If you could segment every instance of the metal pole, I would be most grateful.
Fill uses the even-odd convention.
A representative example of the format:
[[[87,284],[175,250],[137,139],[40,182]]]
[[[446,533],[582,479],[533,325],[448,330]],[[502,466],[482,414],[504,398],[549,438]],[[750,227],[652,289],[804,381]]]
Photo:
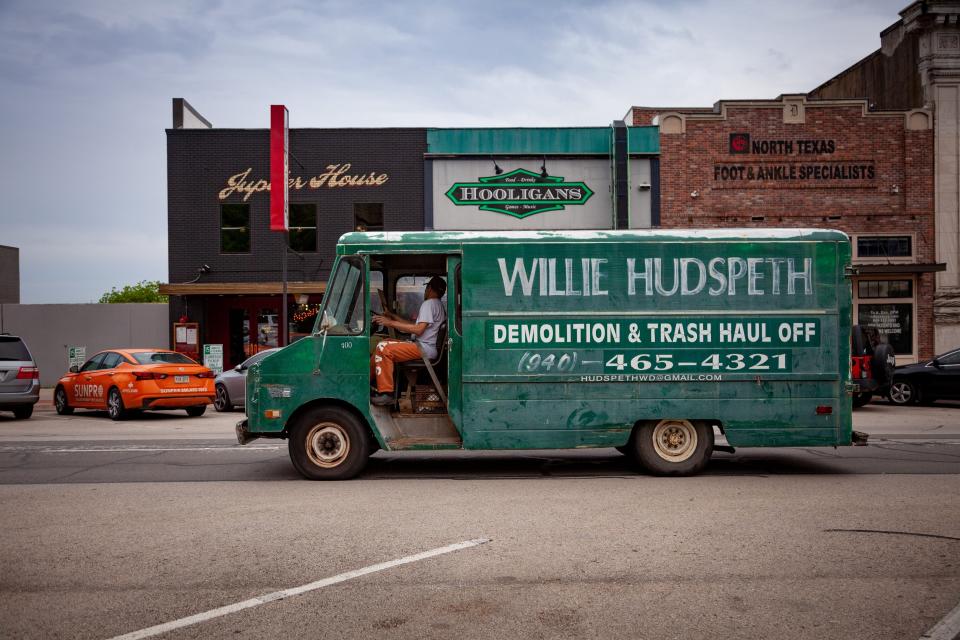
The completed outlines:
[[[287,282],[287,253],[289,241],[289,231],[284,231],[282,235],[283,240],[282,253],[282,288],[281,311],[281,342],[279,346],[286,346],[288,343],[288,326],[287,315],[288,311],[287,298],[288,283]]]

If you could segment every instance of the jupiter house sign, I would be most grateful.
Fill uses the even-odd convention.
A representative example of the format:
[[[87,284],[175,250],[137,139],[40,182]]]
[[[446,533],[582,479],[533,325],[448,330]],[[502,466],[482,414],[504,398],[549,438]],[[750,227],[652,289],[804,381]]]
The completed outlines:
[[[583,181],[568,182],[562,177],[546,176],[523,169],[517,169],[504,174],[479,178],[477,182],[458,182],[453,184],[445,194],[456,206],[477,206],[480,210],[501,213],[520,219],[536,214],[548,211],[564,210],[568,205],[583,205],[594,193]]]

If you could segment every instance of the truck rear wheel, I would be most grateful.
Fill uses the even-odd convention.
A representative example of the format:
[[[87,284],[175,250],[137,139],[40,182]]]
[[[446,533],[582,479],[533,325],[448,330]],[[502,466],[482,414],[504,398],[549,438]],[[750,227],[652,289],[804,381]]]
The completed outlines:
[[[658,422],[649,422],[639,426],[632,441],[634,457],[653,475],[668,476],[683,476],[696,474],[704,468],[710,459],[713,450],[714,440],[712,427],[708,423],[679,419],[665,419]]]
[[[296,420],[290,431],[288,448],[291,460],[296,469],[308,480],[345,480],[353,477],[365,468],[370,447],[368,431],[352,413],[339,407],[317,407],[307,411]]]

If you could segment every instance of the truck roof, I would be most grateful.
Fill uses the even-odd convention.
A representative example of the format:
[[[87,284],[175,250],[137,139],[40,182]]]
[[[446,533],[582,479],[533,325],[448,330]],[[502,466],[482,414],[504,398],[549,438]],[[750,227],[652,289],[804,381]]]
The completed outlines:
[[[353,232],[345,234],[338,241],[337,254],[350,254],[375,249],[381,252],[399,252],[415,250],[452,250],[465,244],[482,243],[514,243],[547,242],[552,243],[621,241],[632,242],[748,241],[761,242],[804,241],[846,242],[850,239],[845,233],[836,230],[807,228],[729,228],[723,229],[590,230],[489,231],[427,231]]]

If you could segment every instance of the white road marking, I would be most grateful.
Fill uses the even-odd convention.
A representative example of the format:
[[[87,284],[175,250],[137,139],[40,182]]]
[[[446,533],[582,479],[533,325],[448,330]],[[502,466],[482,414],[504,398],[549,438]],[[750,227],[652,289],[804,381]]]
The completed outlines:
[[[921,636],[919,640],[954,640],[960,636],[960,604],[959,604],[933,627]]]
[[[273,592],[197,614],[111,638],[110,640],[136,640],[150,637],[203,622],[264,604],[312,591],[369,574],[453,552],[482,545],[491,541],[487,539],[473,539],[385,562],[376,564],[289,589]]]

